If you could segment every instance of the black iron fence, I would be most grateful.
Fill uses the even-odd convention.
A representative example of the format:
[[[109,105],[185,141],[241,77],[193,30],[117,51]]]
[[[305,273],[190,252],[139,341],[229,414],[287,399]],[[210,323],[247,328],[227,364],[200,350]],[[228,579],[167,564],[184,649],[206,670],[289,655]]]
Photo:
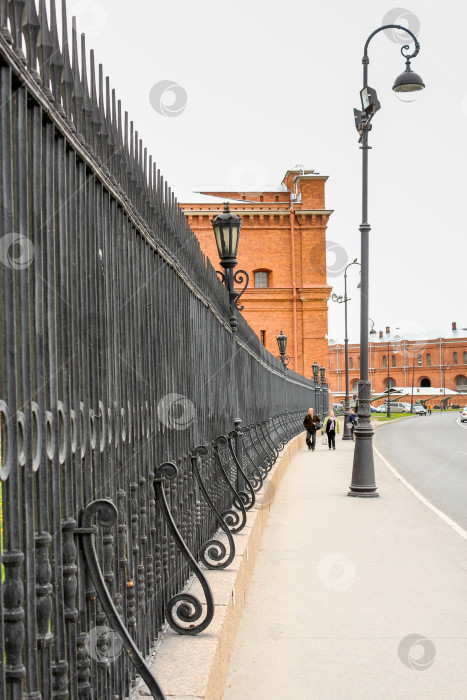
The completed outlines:
[[[156,698],[164,696],[143,662],[166,620],[181,633],[196,634],[209,625],[213,598],[202,572],[205,567],[228,566],[234,550],[234,539],[286,440],[302,431],[303,413],[310,406],[327,407],[327,386],[287,372],[288,416],[285,412],[284,374],[280,362],[268,353],[241,316],[235,338],[229,325],[229,299],[169,189],[91,53],[88,61],[83,35],[79,47],[75,23],[70,34],[63,0],[60,39],[53,0],[47,15],[45,2],[0,0],[0,338],[0,475],[1,483],[0,698],[112,699],[126,697],[137,672],[143,674]],[[201,578],[206,600],[201,602],[181,592],[191,573]],[[234,431],[233,382],[237,387],[243,427]]]

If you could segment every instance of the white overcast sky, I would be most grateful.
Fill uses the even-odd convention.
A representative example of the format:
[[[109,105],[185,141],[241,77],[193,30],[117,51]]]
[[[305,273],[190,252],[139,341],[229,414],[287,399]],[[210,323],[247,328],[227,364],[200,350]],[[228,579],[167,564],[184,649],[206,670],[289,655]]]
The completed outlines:
[[[381,0],[363,0],[359,3],[268,0],[197,0],[156,2],[147,0],[67,0],[68,15],[77,15],[78,31],[85,31],[89,42],[144,141],[175,193],[196,186],[230,188],[280,182],[286,170],[299,164],[328,176],[326,206],[334,211],[328,227],[328,240],[337,244],[338,257],[328,255],[329,279],[336,293],[343,293],[343,275],[332,271],[346,259],[360,258],[359,226],[361,219],[361,157],[352,109],[358,107],[362,78],[361,61],[365,40],[389,12],[412,29],[419,23],[420,53],[411,67],[423,77],[427,88],[416,103],[403,104],[391,90],[395,77],[405,68],[398,43],[381,32],[370,43],[369,84],[376,89],[382,107],[373,120],[370,157],[369,221],[371,225],[370,312],[377,329],[401,327],[401,333],[437,327],[467,326],[466,300],[467,102],[467,6],[461,0],[440,2],[415,1],[403,7]],[[149,97],[152,88],[164,80],[180,85],[187,96],[186,106],[178,116],[163,116],[152,107]],[[358,266],[349,269],[349,316],[350,340],[358,341],[359,307]],[[343,306],[329,302],[329,337],[343,340]],[[169,107],[173,92],[162,99]]]

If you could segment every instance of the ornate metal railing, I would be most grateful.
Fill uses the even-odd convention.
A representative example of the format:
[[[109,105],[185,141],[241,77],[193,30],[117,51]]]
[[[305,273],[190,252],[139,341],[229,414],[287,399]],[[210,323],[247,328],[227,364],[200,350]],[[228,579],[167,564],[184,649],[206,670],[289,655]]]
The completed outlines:
[[[279,361],[268,353],[240,316],[233,355],[228,294],[203,254],[176,201],[91,52],[88,58],[83,35],[80,48],[75,23],[70,30],[62,1],[60,40],[54,0],[48,14],[45,1],[0,0],[0,498],[1,551],[0,610],[0,698],[109,699],[127,697],[138,672],[144,677],[155,699],[164,694],[144,662],[166,621],[181,633],[200,633],[210,622],[213,598],[204,579],[205,566],[229,566],[236,535],[286,440],[302,430],[301,419],[308,406],[315,406],[315,384],[288,370],[288,423],[284,415],[284,375]],[[205,600],[197,601],[182,591],[192,573],[201,579]],[[235,425],[230,380],[235,375],[243,425],[232,435]]]

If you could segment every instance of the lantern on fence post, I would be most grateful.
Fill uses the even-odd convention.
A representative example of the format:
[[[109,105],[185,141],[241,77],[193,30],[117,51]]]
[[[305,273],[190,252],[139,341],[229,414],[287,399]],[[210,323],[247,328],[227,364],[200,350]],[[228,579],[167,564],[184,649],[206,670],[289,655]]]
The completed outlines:
[[[288,365],[290,361],[290,357],[286,355],[287,343],[287,337],[281,329],[280,335],[277,337],[277,341],[280,355],[280,359],[282,363],[283,367],[284,377],[285,401],[286,417],[286,430],[287,440],[290,440],[289,427],[288,405],[287,394],[287,387],[286,370]]]
[[[239,406],[235,359],[236,353],[237,311],[243,309],[238,303],[240,298],[248,286],[249,278],[248,274],[242,270],[237,270],[234,274],[234,269],[238,263],[237,256],[242,219],[230,211],[229,202],[224,202],[224,211],[216,216],[212,223],[215,238],[221,265],[225,272],[217,271],[218,275],[228,290],[229,296],[230,317],[229,322],[232,332],[232,360],[231,364],[234,411],[236,457],[241,467],[243,463],[240,412]],[[245,485],[241,474],[237,471],[237,490],[243,491]],[[240,292],[235,291],[235,283],[244,285]]]

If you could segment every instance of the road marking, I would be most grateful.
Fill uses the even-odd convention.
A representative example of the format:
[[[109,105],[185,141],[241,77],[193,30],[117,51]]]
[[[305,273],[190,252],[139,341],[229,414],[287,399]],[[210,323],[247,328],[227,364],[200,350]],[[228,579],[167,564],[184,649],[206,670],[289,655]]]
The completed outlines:
[[[465,530],[442,511],[437,508],[408,482],[389,462],[379,451],[375,446],[374,450],[378,457],[382,460],[385,465],[413,494],[418,499],[454,530],[458,534],[466,540],[467,540],[467,531]]]

